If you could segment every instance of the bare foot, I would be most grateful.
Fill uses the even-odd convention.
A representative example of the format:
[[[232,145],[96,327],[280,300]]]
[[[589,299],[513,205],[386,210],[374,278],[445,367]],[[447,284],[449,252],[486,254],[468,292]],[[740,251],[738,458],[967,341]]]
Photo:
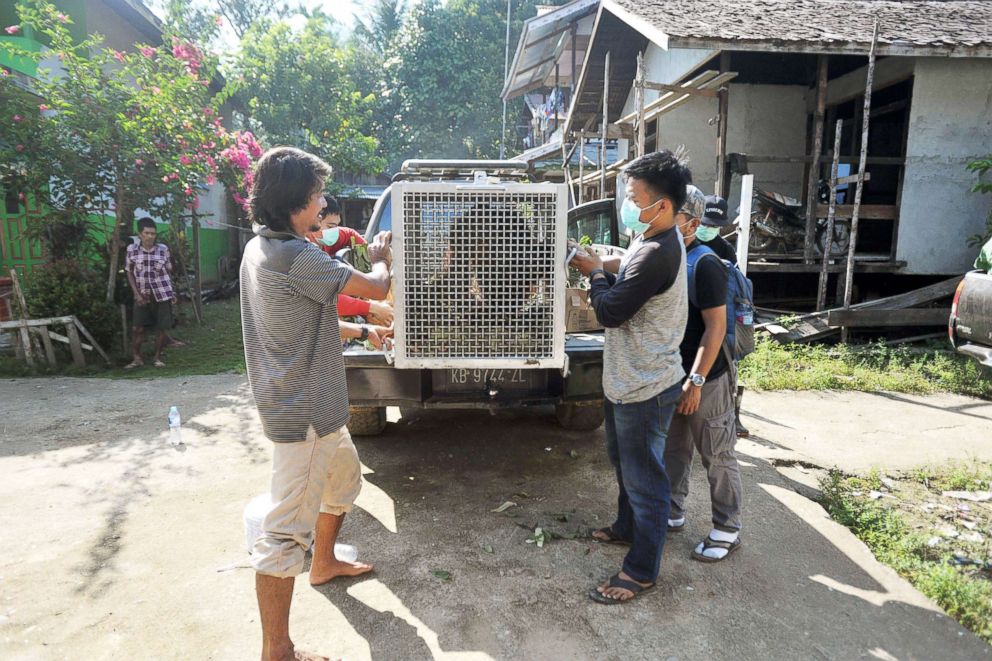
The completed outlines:
[[[329,657],[324,656],[301,650],[296,650],[292,648],[281,653],[270,654],[267,658],[263,652],[262,661],[330,661]]]
[[[338,577],[344,576],[349,577],[358,576],[373,571],[373,565],[367,563],[357,562],[345,562],[335,559],[325,563],[314,564],[309,572],[311,586],[320,586]]]

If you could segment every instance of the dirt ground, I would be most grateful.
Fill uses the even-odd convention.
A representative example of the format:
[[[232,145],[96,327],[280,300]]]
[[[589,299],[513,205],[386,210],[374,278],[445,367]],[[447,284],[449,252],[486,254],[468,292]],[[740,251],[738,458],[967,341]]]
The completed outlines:
[[[587,599],[588,588],[617,569],[624,550],[581,540],[558,539],[540,548],[525,542],[535,525],[566,534],[610,521],[616,494],[600,431],[582,434],[560,431],[546,410],[502,412],[417,412],[401,419],[395,410],[385,435],[357,442],[366,472],[363,492],[341,540],[356,546],[361,557],[377,564],[373,578],[342,580],[316,590],[298,580],[291,622],[298,645],[348,659],[713,659],[988,658],[991,650],[871,556],[865,547],[803,495],[802,475],[785,470],[790,451],[807,458],[811,452],[790,447],[831,435],[811,406],[830,398],[770,393],[744,399],[754,439],[740,446],[746,497],[744,547],[727,562],[709,566],[690,560],[689,550],[709,529],[705,482],[697,464],[686,532],[669,537],[658,589],[629,605],[604,607]],[[241,511],[252,497],[267,490],[270,445],[261,435],[243,376],[128,381],[64,379],[0,381],[0,528],[5,552],[0,557],[0,658],[14,659],[257,659],[260,641],[251,572],[246,565]],[[175,404],[184,414],[185,449],[170,446],[165,428],[168,406]],[[907,415],[916,408],[924,418],[933,411],[914,403],[887,401]],[[490,512],[506,501],[517,503],[505,514]],[[811,413],[800,428],[794,419],[803,408]],[[450,572],[444,581],[432,572]]]

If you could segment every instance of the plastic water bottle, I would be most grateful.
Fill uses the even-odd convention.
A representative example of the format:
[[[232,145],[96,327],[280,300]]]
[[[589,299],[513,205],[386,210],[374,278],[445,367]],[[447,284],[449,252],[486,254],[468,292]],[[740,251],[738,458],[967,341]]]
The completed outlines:
[[[173,406],[169,409],[168,420],[170,431],[170,443],[175,447],[182,445],[181,417],[177,407]]]

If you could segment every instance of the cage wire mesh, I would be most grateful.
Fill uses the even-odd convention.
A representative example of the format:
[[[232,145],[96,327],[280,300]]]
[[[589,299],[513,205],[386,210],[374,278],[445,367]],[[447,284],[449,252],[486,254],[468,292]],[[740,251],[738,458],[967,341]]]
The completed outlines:
[[[546,360],[555,357],[555,307],[561,293],[556,291],[555,269],[559,267],[557,254],[557,191],[509,192],[450,191],[442,192],[407,190],[402,191],[403,255],[403,321],[399,339],[407,360],[444,359],[450,365],[452,360]]]

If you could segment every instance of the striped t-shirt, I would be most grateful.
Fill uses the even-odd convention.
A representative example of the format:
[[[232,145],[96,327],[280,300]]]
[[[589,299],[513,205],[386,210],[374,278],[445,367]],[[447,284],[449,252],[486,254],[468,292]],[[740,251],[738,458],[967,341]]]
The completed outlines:
[[[318,436],[324,436],[345,426],[348,421],[348,397],[336,304],[338,295],[353,273],[350,267],[332,258],[302,237],[255,226],[256,237],[246,244],[240,269],[241,307],[245,354],[250,385],[263,425],[265,435],[274,442],[305,441],[309,425],[313,425]]]

